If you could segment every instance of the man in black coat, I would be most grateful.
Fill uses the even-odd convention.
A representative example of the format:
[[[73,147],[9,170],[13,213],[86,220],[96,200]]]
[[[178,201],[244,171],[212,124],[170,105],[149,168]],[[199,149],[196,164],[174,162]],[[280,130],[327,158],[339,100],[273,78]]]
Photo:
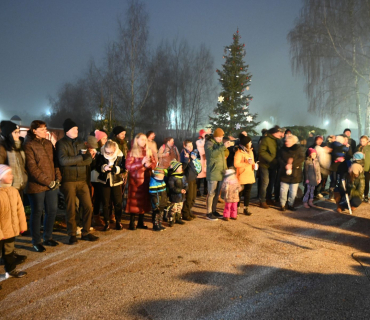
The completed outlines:
[[[355,140],[351,138],[351,130],[348,128],[346,128],[343,132],[343,134],[347,136],[348,138],[348,143],[351,147],[352,151],[352,153],[354,153],[356,149],[356,142]]]
[[[66,211],[67,232],[70,237],[69,242],[72,245],[77,243],[77,239],[76,234],[77,230],[76,219],[76,196],[84,209],[83,214],[83,228],[81,232],[81,240],[94,241],[98,240],[99,238],[89,233],[91,225],[92,213],[92,206],[89,189],[87,183],[86,175],[87,171],[86,166],[90,165],[92,161],[92,157],[86,148],[84,142],[78,138],[78,128],[75,122],[68,118],[64,121],[63,125],[65,136],[56,143],[56,150],[62,176],[62,181],[61,190],[65,197]]]

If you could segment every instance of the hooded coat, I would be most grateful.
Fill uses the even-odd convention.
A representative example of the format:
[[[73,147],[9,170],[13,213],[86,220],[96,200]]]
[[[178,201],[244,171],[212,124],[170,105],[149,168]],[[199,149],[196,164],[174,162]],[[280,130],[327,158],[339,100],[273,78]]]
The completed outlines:
[[[13,187],[0,187],[0,239],[7,239],[15,237],[19,235],[21,231],[27,231],[27,225],[25,213],[22,201],[18,191]]]
[[[240,184],[244,185],[245,184],[251,184],[255,183],[254,166],[254,155],[252,149],[248,152],[241,149],[238,149],[235,154],[234,159],[234,166],[236,169],[236,175]],[[252,159],[253,164],[249,164],[248,159]]]
[[[213,135],[209,135],[206,137],[205,148],[206,161],[207,171],[207,181],[223,181],[223,176],[227,168],[226,162],[225,153],[227,149],[222,142],[218,143],[214,138]]]
[[[272,168],[270,169],[276,168],[277,164],[278,163],[276,158],[278,149],[278,138],[274,137],[272,134],[268,133],[267,136],[262,137],[259,148],[259,165],[265,168]]]
[[[151,165],[148,169],[141,163],[146,153],[145,147],[142,150],[142,155],[139,157],[134,157],[131,155],[132,151],[129,151],[127,156],[126,163],[126,168],[129,173],[129,182],[128,195],[126,209],[126,213],[143,214],[151,211],[151,206],[149,192],[149,184],[151,176],[151,172],[156,166],[155,159],[152,155],[151,160]]]

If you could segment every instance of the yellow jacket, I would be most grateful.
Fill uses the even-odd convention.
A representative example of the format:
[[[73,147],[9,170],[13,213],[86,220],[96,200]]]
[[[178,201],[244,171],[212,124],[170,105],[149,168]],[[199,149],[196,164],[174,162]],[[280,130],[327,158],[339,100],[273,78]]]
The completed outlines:
[[[240,184],[251,184],[255,183],[254,168],[254,156],[252,151],[247,152],[239,148],[235,154],[234,161],[234,167],[236,168],[237,172],[237,177],[239,181]],[[251,158],[252,160],[252,164],[249,164],[247,160]]]
[[[21,231],[27,231],[27,225],[25,213],[22,201],[19,194],[18,190],[13,187],[9,186],[10,187],[0,187],[0,240],[4,239],[8,239],[19,235]]]

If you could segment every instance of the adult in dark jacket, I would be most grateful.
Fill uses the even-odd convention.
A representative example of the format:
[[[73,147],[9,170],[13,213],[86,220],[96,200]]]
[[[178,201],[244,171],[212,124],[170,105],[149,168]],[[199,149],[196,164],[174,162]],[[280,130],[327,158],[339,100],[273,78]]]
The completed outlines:
[[[355,140],[351,138],[351,130],[349,128],[345,128],[347,129],[344,129],[343,134],[347,136],[348,138],[348,143],[351,147],[352,153],[354,153],[356,149],[356,142]]]
[[[207,212],[206,219],[213,221],[218,220],[219,217],[223,217],[216,210],[221,188],[223,177],[225,172],[227,168],[226,161],[226,152],[228,153],[227,147],[231,146],[229,141],[223,142],[224,132],[221,128],[217,128],[212,135],[206,136],[205,148],[205,152],[207,165],[207,182],[208,186],[207,207]]]
[[[70,237],[69,242],[72,245],[77,243],[76,232],[76,196],[84,209],[82,218],[83,222],[83,228],[81,232],[81,240],[94,241],[98,240],[99,238],[89,233],[91,225],[92,211],[92,206],[90,192],[87,183],[87,171],[86,166],[90,165],[92,161],[91,155],[86,149],[84,142],[78,138],[78,128],[75,122],[68,118],[64,121],[63,125],[65,136],[56,143],[57,158],[63,178],[62,183],[61,190],[65,197],[66,209],[67,232]]]
[[[23,191],[26,186],[28,178],[27,173],[25,167],[25,155],[20,137],[20,133],[19,126],[12,122],[3,120],[1,123],[1,132],[3,139],[0,140],[0,164],[4,164],[11,167],[14,178],[12,184],[13,187],[17,189],[23,201]]]
[[[53,145],[50,141],[46,139],[47,131],[46,123],[40,120],[34,120],[31,124],[24,143],[24,148],[26,156],[26,168],[29,176],[26,192],[29,198],[31,207],[30,230],[32,238],[32,242],[34,249],[38,252],[44,252],[46,248],[42,245],[40,231],[40,222],[43,210],[45,205],[44,225],[43,232],[43,244],[49,246],[57,246],[59,243],[52,239],[53,228],[58,207],[58,193],[59,185],[62,179],[60,171],[56,163],[55,150]]]
[[[280,200],[281,210],[284,211],[286,210],[287,195],[289,190],[288,209],[295,212],[294,204],[299,184],[302,180],[302,164],[305,158],[303,151],[301,147],[298,143],[298,138],[293,135],[285,137],[285,145],[281,149],[279,153],[280,173]]]
[[[278,162],[277,158],[278,146],[278,140],[283,137],[283,133],[277,125],[268,131],[267,136],[263,137],[260,144],[259,149],[259,165],[261,184],[259,192],[260,200],[260,206],[265,209],[269,208],[265,200],[272,201],[272,191],[275,181],[277,173]]]

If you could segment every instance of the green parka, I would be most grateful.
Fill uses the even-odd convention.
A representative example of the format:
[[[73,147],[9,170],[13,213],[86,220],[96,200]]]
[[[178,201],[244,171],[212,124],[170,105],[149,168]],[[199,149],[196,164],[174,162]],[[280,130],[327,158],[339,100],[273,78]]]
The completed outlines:
[[[270,133],[266,135],[268,136],[263,137],[260,144],[259,149],[259,165],[266,168],[272,168],[276,167],[278,163],[277,159],[278,143],[278,139],[271,134]]]
[[[205,147],[205,153],[207,165],[207,170],[206,177],[207,181],[222,181],[225,172],[227,168],[225,154],[225,152],[227,149],[222,142],[218,143],[214,138],[212,134],[206,137]]]

